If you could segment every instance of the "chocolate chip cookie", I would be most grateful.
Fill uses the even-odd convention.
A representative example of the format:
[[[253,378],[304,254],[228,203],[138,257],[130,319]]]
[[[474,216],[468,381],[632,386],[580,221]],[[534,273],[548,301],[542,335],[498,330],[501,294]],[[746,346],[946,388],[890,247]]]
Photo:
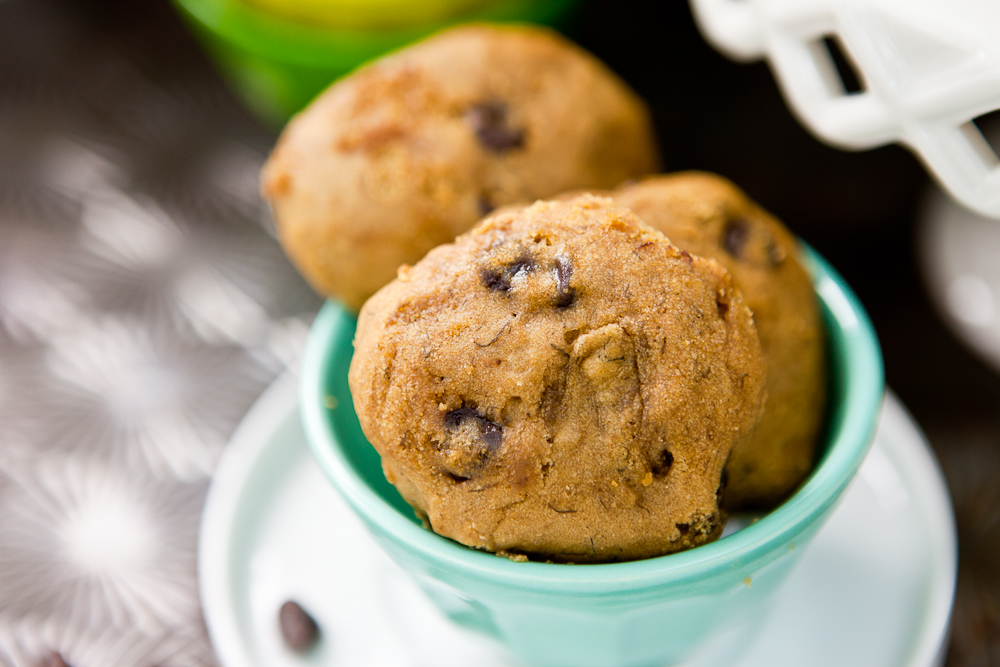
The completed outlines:
[[[613,192],[615,202],[627,206],[647,223],[662,232],[676,245],[702,257],[715,259],[731,273],[754,317],[767,365],[767,398],[765,411],[753,437],[735,449],[727,466],[728,484],[724,506],[729,509],[748,507],[770,508],[784,499],[807,475],[814,463],[817,438],[824,415],[826,381],[823,332],[818,307],[810,279],[799,258],[797,242],[785,227],[727,180],[709,173],[689,172],[649,178],[637,184],[625,186]]]
[[[752,431],[762,409],[765,368],[751,313],[723,267],[671,245],[665,236],[610,200],[586,195],[570,200],[501,210],[452,243],[436,248],[370,299],[360,313],[349,377],[355,407],[366,436],[381,455],[386,476],[434,531],[469,546],[516,557],[580,563],[628,560],[662,555],[702,544],[720,535],[725,518],[717,503],[724,490],[723,468],[730,454]]]
[[[452,240],[497,206],[534,200],[578,188],[610,188],[623,180],[656,171],[657,160],[654,137],[645,104],[596,58],[544,28],[476,26],[455,28],[368,65],[332,86],[289,124],[264,169],[262,189],[272,208],[283,247],[301,272],[319,292],[336,297],[355,310],[380,287],[393,278],[399,264],[415,262],[433,247]]]

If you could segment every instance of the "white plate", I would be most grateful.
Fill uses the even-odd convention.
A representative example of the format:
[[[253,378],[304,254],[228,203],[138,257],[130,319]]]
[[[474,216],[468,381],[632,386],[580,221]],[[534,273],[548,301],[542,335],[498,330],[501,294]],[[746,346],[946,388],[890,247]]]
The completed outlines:
[[[208,496],[201,528],[199,563],[202,601],[212,641],[225,667],[300,667],[305,664],[332,667],[402,667],[501,666],[501,662],[483,657],[482,640],[451,626],[398,567],[383,555],[311,459],[299,421],[296,379],[285,377],[274,384],[247,415],[223,456]],[[890,393],[885,403],[876,442],[838,509],[807,550],[782,591],[760,635],[735,667],[768,666],[931,667],[942,664],[956,576],[956,538],[951,504],[940,471],[922,435],[898,401]],[[284,649],[278,626],[278,609],[288,598],[298,601],[317,621],[323,636],[316,649],[302,658]]]

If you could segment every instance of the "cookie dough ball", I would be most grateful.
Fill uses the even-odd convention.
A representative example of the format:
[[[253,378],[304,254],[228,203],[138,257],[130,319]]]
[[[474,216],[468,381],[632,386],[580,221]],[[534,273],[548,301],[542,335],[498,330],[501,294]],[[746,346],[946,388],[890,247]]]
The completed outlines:
[[[674,244],[700,256],[716,260],[730,272],[753,313],[767,365],[767,398],[765,411],[754,437],[735,450],[727,466],[728,484],[724,505],[728,510],[749,507],[769,508],[783,500],[806,476],[814,464],[816,444],[824,413],[826,379],[823,335],[818,306],[809,276],[800,262],[796,240],[780,222],[757,205],[729,181],[713,174],[689,172],[650,178],[636,184],[623,187],[612,193],[616,202],[629,207],[647,223],[664,233]]]
[[[547,29],[526,27],[491,27],[483,25],[452,29],[366,66],[332,86],[289,124],[263,171],[263,193],[272,206],[283,246],[300,271],[321,294],[335,296],[355,311],[379,288],[391,280],[400,264],[417,262],[430,248],[449,242],[497,206],[515,202],[527,203],[574,188],[610,188],[623,180],[656,171],[655,141],[645,105],[627,86],[595,58]]]
[[[349,380],[363,431],[381,455],[386,476],[436,532],[470,546],[504,554],[573,562],[606,562],[651,557],[696,546],[719,536],[725,519],[719,508],[723,467],[732,449],[752,431],[762,408],[765,369],[751,315],[724,268],[672,246],[665,237],[610,200],[587,195],[569,202],[540,202],[524,209],[499,212],[451,244],[437,248],[366,302],[360,316]]]

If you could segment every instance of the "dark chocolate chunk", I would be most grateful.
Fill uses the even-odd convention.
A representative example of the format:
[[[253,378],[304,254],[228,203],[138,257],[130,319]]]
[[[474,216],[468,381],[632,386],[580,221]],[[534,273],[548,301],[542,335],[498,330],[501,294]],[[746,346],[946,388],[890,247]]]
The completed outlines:
[[[749,227],[745,219],[740,218],[735,220],[730,220],[726,225],[723,232],[723,244],[725,248],[733,257],[742,258],[743,251],[749,236]]]
[[[664,449],[656,458],[651,466],[651,470],[654,476],[661,478],[666,476],[672,465],[674,458],[670,451]]]
[[[50,652],[42,658],[37,667],[70,667],[64,659],[59,652]]]
[[[481,276],[486,287],[491,290],[505,292],[509,291],[511,287],[510,276],[506,270],[502,269],[483,269]]]
[[[555,302],[555,306],[559,308],[565,308],[573,304],[576,299],[576,289],[570,286],[570,282],[573,272],[573,266],[571,260],[567,257],[561,256],[556,259],[556,270],[557,294]]]
[[[443,456],[441,470],[454,482],[461,484],[476,476],[491,459],[502,443],[503,431],[502,426],[484,416],[475,407],[464,405],[462,407],[447,413],[444,417],[444,425],[449,432],[440,448]]]
[[[319,637],[319,629],[313,618],[296,602],[289,600],[282,605],[279,614],[279,621],[281,633],[286,646],[295,653],[304,653],[314,646]]]
[[[507,123],[507,106],[501,102],[493,101],[473,105],[466,112],[465,117],[481,145],[492,152],[501,153],[517,148],[521,148],[524,143],[524,130],[510,127]]]
[[[529,257],[522,255],[508,267],[512,278],[520,274],[533,270],[535,267],[534,261]]]
[[[485,421],[481,426],[481,438],[490,450],[495,450],[500,446],[502,439],[502,427],[491,421]]]
[[[465,420],[470,419],[480,420],[485,418],[474,408],[462,405],[463,407],[450,411],[445,416],[445,423],[446,427],[453,430],[459,428]]]
[[[511,281],[517,276],[527,272],[532,271],[535,267],[534,261],[526,255],[522,255],[509,265],[499,268],[484,268],[481,273],[482,279],[487,288],[495,291],[506,292],[511,289]]]
[[[503,431],[502,426],[488,419],[474,408],[462,405],[464,406],[445,414],[445,426],[451,430],[456,430],[469,420],[473,420],[476,424],[480,439],[490,452],[495,451],[501,444]]]

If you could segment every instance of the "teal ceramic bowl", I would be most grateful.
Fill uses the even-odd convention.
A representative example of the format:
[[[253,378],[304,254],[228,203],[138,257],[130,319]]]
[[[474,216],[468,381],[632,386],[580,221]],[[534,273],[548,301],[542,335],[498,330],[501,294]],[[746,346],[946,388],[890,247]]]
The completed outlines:
[[[231,85],[258,114],[277,124],[281,124],[306,105],[337,78],[365,62],[458,22],[477,21],[510,21],[553,24],[564,16],[577,0],[494,0],[475,3],[472,9],[415,24],[384,27],[339,27],[335,25],[298,21],[271,13],[240,0],[174,0],[175,4],[191,25]]]
[[[805,257],[821,306],[827,332],[830,383],[827,430],[817,467],[795,495],[752,525],[710,544],[676,554],[634,562],[588,565],[514,562],[462,546],[425,529],[382,473],[378,454],[365,439],[353,409],[347,381],[355,322],[338,304],[327,303],[314,324],[305,356],[301,398],[306,431],[316,460],[384,550],[410,574],[454,622],[492,636],[520,663],[537,667],[646,667],[678,663],[698,654],[701,665],[713,655],[724,665],[749,641],[772,599],[807,544],[831,513],[862,462],[873,439],[884,390],[881,355],[871,323],[850,289],[824,260],[806,248]]]

